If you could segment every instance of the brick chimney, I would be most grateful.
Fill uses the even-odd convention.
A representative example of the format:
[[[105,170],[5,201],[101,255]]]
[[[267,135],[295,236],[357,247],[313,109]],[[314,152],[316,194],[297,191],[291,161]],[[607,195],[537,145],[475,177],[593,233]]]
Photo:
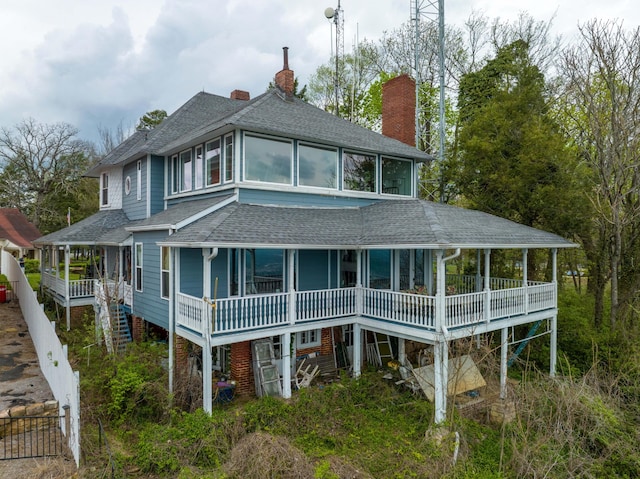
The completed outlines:
[[[288,62],[288,47],[283,47],[284,66],[282,70],[275,74],[275,83],[278,88],[285,93],[287,97],[292,96],[294,91],[294,72],[289,69]]]
[[[411,146],[415,146],[415,81],[405,73],[386,82],[382,88],[382,134],[400,141]]]
[[[250,93],[246,91],[236,89],[236,90],[232,91],[230,95],[231,99],[248,101],[249,99],[250,101]]]

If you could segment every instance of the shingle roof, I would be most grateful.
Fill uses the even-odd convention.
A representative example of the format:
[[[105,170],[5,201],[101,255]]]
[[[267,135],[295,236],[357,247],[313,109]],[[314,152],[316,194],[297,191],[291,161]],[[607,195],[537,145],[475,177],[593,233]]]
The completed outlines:
[[[15,245],[24,248],[33,248],[32,242],[42,235],[39,231],[18,208],[0,208],[0,240],[8,240]]]
[[[521,225],[511,221],[481,212],[414,199],[381,201],[365,207],[336,208],[288,207],[233,203],[190,224],[164,240],[161,244],[198,247],[229,246],[300,248],[371,248],[400,247],[470,248],[573,247],[572,243],[557,235]]]
[[[104,244],[118,244],[123,242],[131,235],[123,228],[132,223],[121,209],[116,210],[103,210],[68,227],[41,237],[34,241],[34,244],[41,245],[51,245],[72,244],[81,245]]]
[[[145,154],[166,155],[203,140],[224,127],[238,128],[326,144],[416,159],[425,161],[433,158],[429,155],[399,141],[382,135],[337,117],[297,98],[285,98],[278,89],[274,88],[250,101],[232,99],[203,92],[198,93],[154,129],[146,131],[137,131],[109,154],[95,167],[86,174],[95,177],[103,167],[129,162]]]

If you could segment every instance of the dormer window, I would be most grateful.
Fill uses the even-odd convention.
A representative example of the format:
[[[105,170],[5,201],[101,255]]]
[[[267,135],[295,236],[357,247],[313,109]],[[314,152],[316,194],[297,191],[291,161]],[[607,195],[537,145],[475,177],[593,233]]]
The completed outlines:
[[[220,146],[221,140],[218,138],[212,141],[211,141],[206,144],[206,170],[207,186],[219,185],[221,181],[220,173],[221,159],[221,150]]]
[[[373,155],[367,155],[351,152],[345,152],[343,156],[343,188],[347,190],[367,192],[376,192],[376,157]]]
[[[101,206],[107,206],[109,203],[109,194],[108,190],[109,182],[109,177],[108,173],[102,173],[101,178]]]

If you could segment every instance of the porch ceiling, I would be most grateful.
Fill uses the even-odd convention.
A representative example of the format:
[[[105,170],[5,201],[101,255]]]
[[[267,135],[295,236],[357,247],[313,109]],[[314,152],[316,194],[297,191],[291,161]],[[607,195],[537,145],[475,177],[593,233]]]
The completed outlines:
[[[247,247],[313,249],[338,248],[342,249],[421,248],[431,249],[454,248],[474,249],[479,248],[564,248],[577,246],[562,237],[485,213],[416,199],[379,201],[368,206],[347,208],[293,207],[232,203],[186,226],[159,243],[166,246],[187,247]]]

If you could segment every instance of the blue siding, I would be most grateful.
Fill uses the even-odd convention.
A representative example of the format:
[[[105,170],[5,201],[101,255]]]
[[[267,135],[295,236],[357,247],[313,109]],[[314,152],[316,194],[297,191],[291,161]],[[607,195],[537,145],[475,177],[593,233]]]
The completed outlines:
[[[203,297],[203,260],[202,249],[184,248],[180,250],[180,292],[197,297]]]
[[[126,165],[123,170],[123,209],[129,218],[133,220],[142,219],[146,218],[147,209],[146,196],[146,166],[147,162],[146,157],[140,158],[141,164],[141,184],[140,199],[138,199],[137,164],[137,160]],[[131,182],[131,189],[129,195],[125,194],[125,181],[128,176]]]
[[[217,257],[212,261],[212,275],[211,282],[212,288],[215,288],[215,281],[217,277],[218,279],[217,292],[212,290],[211,294],[212,298],[215,294],[217,298],[224,298],[229,297],[228,265],[228,249],[220,249]]]
[[[339,252],[333,249],[330,253],[330,257],[329,262],[331,270],[330,277],[330,288],[333,289],[339,287],[338,266],[338,256]]]
[[[160,212],[164,210],[164,202],[165,186],[164,182],[165,170],[165,162],[163,157],[151,155],[150,160],[150,181],[147,182],[145,177],[145,184],[148,182],[150,190],[150,211],[151,215]]]
[[[297,206],[319,206],[323,207],[364,206],[371,204],[379,199],[356,198],[328,195],[290,192],[268,191],[241,188],[239,191],[239,203],[269,204],[273,204]]]
[[[298,290],[303,291],[308,290],[327,289],[329,284],[328,263],[330,254],[329,251],[311,250],[302,250],[298,252],[299,267],[298,265]]]
[[[159,232],[148,232],[134,233],[133,237],[134,245],[134,254],[133,263],[135,269],[135,243],[143,242],[143,292],[136,291],[134,284],[133,314],[141,317],[145,320],[168,330],[168,312],[169,300],[161,298],[160,289],[160,247],[155,243],[167,237],[168,231],[161,231]]]

